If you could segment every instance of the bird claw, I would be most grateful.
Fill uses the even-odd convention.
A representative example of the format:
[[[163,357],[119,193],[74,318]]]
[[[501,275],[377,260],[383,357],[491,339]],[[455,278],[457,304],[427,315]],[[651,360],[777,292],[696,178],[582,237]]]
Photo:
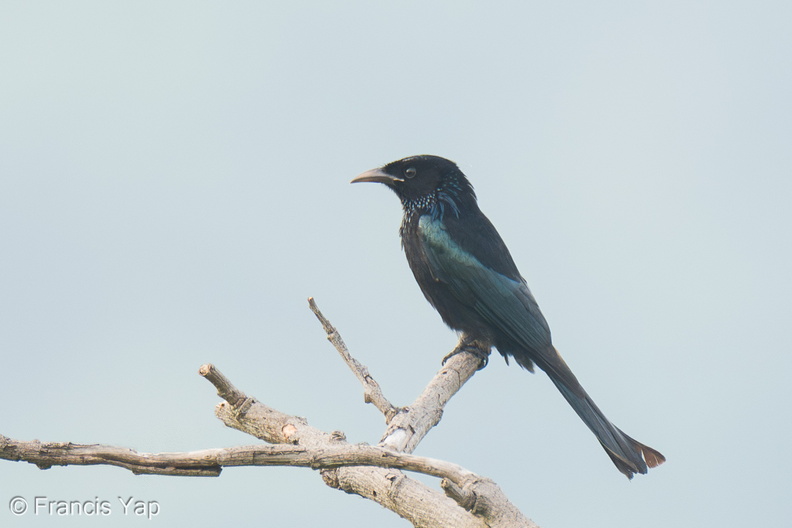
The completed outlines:
[[[442,365],[443,365],[452,357],[463,352],[467,352],[473,355],[479,359],[481,364],[476,370],[481,370],[487,366],[489,360],[490,348],[484,348],[474,342],[471,343],[461,343],[455,347],[452,351],[443,358]]]

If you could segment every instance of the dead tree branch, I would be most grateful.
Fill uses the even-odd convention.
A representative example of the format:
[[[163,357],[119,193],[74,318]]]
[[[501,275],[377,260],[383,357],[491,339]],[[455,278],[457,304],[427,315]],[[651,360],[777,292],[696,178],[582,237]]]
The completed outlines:
[[[0,459],[29,462],[43,469],[58,465],[113,465],[141,474],[192,476],[218,476],[224,467],[243,466],[298,466],[319,470],[327,485],[374,500],[419,527],[519,527],[536,528],[535,524],[514,507],[495,483],[450,462],[413,455],[412,452],[423,438],[441,419],[444,406],[480,366],[481,358],[465,351],[452,355],[419,397],[410,406],[398,409],[389,402],[367,368],[352,357],[338,332],[322,314],[312,299],[308,299],[311,309],[320,321],[331,342],[364,387],[365,401],[372,403],[385,415],[388,427],[378,446],[350,445],[340,431],[329,433],[310,426],[305,419],[280,412],[259,402],[238,389],[212,364],[203,365],[198,372],[214,385],[223,401],[216,406],[216,415],[227,425],[272,444],[203,450],[184,453],[139,453],[131,449],[97,444],[22,442],[0,436]],[[440,478],[445,495],[407,476],[401,470],[421,473]]]
[[[312,297],[308,299],[310,308],[322,325],[327,335],[327,339],[332,343],[342,358],[364,387],[364,402],[371,403],[386,417],[386,424],[399,410],[390,403],[384,395],[379,385],[370,374],[367,368],[351,356],[342,338],[335,328],[321,312]]]
[[[396,452],[375,446],[355,445],[348,444],[320,449],[310,449],[296,445],[254,445],[176,453],[139,453],[132,449],[96,444],[89,445],[66,443],[21,442],[0,435],[0,455],[3,459],[29,462],[44,470],[53,466],[80,465],[112,465],[128,469],[136,474],[149,474],[191,476],[218,476],[224,467],[248,466],[293,466],[317,469],[329,469],[350,466],[373,466],[406,470],[446,479],[461,488],[468,487],[475,475],[459,466],[445,461]]]
[[[464,470],[462,485],[455,478],[444,478],[441,483],[445,496],[396,470],[400,466],[380,464],[371,464],[381,467],[361,467],[369,464],[361,463],[320,471],[327,485],[368,498],[397,513],[418,527],[465,526],[535,526],[512,505],[494,482]],[[226,425],[270,443],[293,444],[320,450],[335,445],[348,445],[342,432],[328,433],[312,427],[302,418],[282,413],[251,398],[235,387],[211,365],[203,365],[199,373],[215,373],[206,376],[218,388],[235,395],[238,404],[234,406],[227,402],[221,402],[216,408],[216,414]],[[440,372],[444,372],[454,361],[466,361],[454,355]],[[457,382],[451,376],[438,374],[439,378]],[[475,366],[479,365],[479,359],[472,356]],[[481,524],[482,516],[487,518],[487,524]],[[493,522],[500,516],[505,522]],[[389,453],[393,453],[393,449],[385,449]],[[405,420],[404,427],[410,428]]]
[[[410,406],[399,409],[393,406],[384,395],[379,385],[371,375],[366,367],[352,357],[338,331],[322,313],[313,298],[308,298],[309,307],[319,320],[327,334],[327,338],[333,345],[364,387],[364,401],[375,405],[385,416],[388,427],[379,444],[399,451],[412,452],[432,427],[439,423],[444,407],[450,399],[473,375],[480,368],[481,360],[473,354],[464,351],[449,357],[443,367],[429,383],[422,393]]]
[[[480,366],[480,358],[468,352],[461,352],[450,357],[445,364],[432,379],[418,398],[410,405],[401,409],[389,422],[388,427],[379,444],[399,451],[412,452],[431,429],[438,424],[442,416],[444,407],[453,395],[470,379]]]

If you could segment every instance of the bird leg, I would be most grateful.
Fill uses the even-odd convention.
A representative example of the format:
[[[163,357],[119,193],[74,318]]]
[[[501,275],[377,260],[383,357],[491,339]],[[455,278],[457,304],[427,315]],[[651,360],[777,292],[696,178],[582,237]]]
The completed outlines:
[[[443,366],[453,356],[462,352],[467,352],[473,355],[479,359],[481,363],[477,370],[480,370],[487,366],[489,357],[491,350],[491,345],[484,341],[472,337],[464,334],[460,338],[460,340],[456,347],[448,354],[443,358],[442,362]]]

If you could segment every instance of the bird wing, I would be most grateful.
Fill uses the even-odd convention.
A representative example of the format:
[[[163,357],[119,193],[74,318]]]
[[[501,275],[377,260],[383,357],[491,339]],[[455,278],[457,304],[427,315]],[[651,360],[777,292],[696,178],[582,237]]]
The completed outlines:
[[[451,238],[464,250],[472,254],[485,266],[515,281],[522,281],[522,278],[512,258],[508,249],[496,229],[489,220],[477,207],[473,208],[469,205],[467,209],[467,214],[458,216],[449,214],[442,217],[442,224]]]
[[[514,280],[482,264],[478,258],[455,242],[442,222],[429,216],[424,216],[420,218],[418,231],[421,244],[433,277],[444,285],[449,293],[461,303],[472,308],[490,327],[497,337],[505,338],[515,349],[498,350],[502,353],[513,355],[520,364],[526,359],[534,361],[550,375],[565,380],[572,373],[552,345],[549,327],[526,283],[522,280]]]

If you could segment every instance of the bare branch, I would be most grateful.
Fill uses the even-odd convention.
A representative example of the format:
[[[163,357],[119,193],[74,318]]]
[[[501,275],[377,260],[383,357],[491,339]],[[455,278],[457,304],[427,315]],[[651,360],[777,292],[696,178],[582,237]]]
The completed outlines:
[[[307,421],[303,418],[286,414],[263,404],[238,389],[211,363],[200,366],[199,373],[218,387],[218,393],[225,392],[233,395],[235,402],[227,401],[219,403],[215,408],[215,414],[227,426],[238,430],[272,444],[300,444],[307,447],[321,447],[345,440],[344,434],[340,432],[328,433],[308,425]]]
[[[55,465],[114,465],[128,469],[137,474],[153,474],[189,476],[219,476],[222,467],[245,466],[295,466],[316,469],[329,469],[351,466],[375,466],[385,468],[396,468],[446,479],[463,489],[473,483],[476,476],[471,472],[453,463],[404,453],[399,453],[379,447],[360,445],[345,445],[313,449],[292,445],[257,445],[184,452],[160,453],[140,453],[131,449],[98,444],[86,445],[67,443],[49,443],[17,441],[0,436],[0,458],[32,463],[45,470]]]
[[[514,507],[495,483],[452,463],[411,454],[417,445],[442,416],[443,407],[480,366],[481,359],[459,347],[411,406],[400,410],[390,404],[366,368],[352,357],[337,331],[321,313],[313,300],[309,299],[310,306],[322,324],[330,340],[364,386],[367,402],[374,403],[390,423],[379,446],[350,445],[340,431],[328,433],[312,427],[302,418],[285,414],[263,404],[236,388],[220,371],[210,364],[202,365],[198,372],[213,384],[224,401],[217,405],[216,414],[225,424],[273,444],[214,449],[183,453],[139,453],[131,449],[112,446],[63,443],[19,442],[0,435],[0,459],[30,462],[43,469],[58,465],[113,465],[140,474],[192,476],[218,476],[225,466],[300,466],[319,470],[326,485],[373,500],[403,517],[417,527],[494,528],[537,527]],[[422,473],[440,478],[445,495],[405,475],[400,470]]]
[[[247,400],[247,396],[236,388],[224,375],[211,364],[204,364],[199,369],[199,374],[204,377],[216,387],[218,395],[233,406],[237,408],[241,406]]]
[[[321,470],[323,481],[329,486],[370,499],[406,518],[417,527],[439,527],[444,526],[480,528],[484,526],[482,521],[471,515],[444,494],[434,490],[394,469],[375,467],[352,466]],[[320,449],[336,445],[347,445],[344,434],[338,431],[327,433],[311,426],[302,418],[282,413],[247,396],[240,407],[235,407],[226,402],[218,404],[215,411],[219,419],[226,425],[271,443],[298,444],[303,447]]]
[[[34,464],[41,469],[48,469],[55,465],[113,465],[127,469],[136,474],[151,474],[185,476],[219,476],[222,467],[204,454],[213,450],[191,453],[166,453],[157,455],[141,454],[131,449],[97,444],[91,445],[84,445],[68,443],[42,443],[38,441],[20,442],[0,435],[0,458],[13,461],[24,461]]]
[[[438,424],[442,416],[444,407],[450,399],[475,373],[481,365],[481,359],[470,352],[462,351],[448,358],[445,364],[429,383],[420,396],[409,406],[402,409],[389,423],[388,427],[379,444],[399,451],[412,452],[432,427]]]
[[[380,441],[379,445],[403,452],[412,452],[432,427],[438,424],[442,416],[444,406],[450,399],[473,375],[481,367],[481,358],[464,350],[450,356],[419,397],[408,407],[399,409],[392,405],[385,397],[379,385],[373,378],[366,367],[352,356],[337,330],[323,314],[318,307],[313,297],[308,299],[310,308],[322,325],[330,341],[364,387],[364,400],[368,403],[372,403],[385,415],[388,428]],[[454,351],[462,350],[459,345]]]
[[[321,471],[326,484],[370,499],[399,514],[417,527],[460,527],[475,526],[536,528],[534,524],[515,507],[496,484],[488,479],[463,470],[457,477],[444,480],[451,485],[444,486],[445,496],[396,470],[389,468],[352,466]],[[343,433],[335,432],[330,434],[310,426],[304,419],[282,413],[263,404],[252,398],[245,397],[242,411],[226,402],[218,404],[215,414],[228,426],[250,434],[268,442],[298,444],[302,447],[320,450],[333,445],[347,445]],[[434,380],[437,401],[444,404],[472,374],[480,364],[480,358],[468,353],[460,353],[450,358]],[[416,401],[419,412],[413,413],[407,410],[401,423],[405,431],[411,431],[410,418],[430,415],[431,394],[426,391]],[[415,424],[415,434],[403,433],[411,445],[417,443],[432,426]],[[396,455],[391,448],[384,451]],[[470,516],[465,510],[480,516]]]
[[[461,341],[447,358],[444,365],[433,378],[418,398],[409,406],[398,410],[397,414],[388,420],[388,427],[379,445],[401,452],[412,452],[426,435],[442,418],[444,406],[481,367],[482,358],[466,350],[469,343]],[[504,526],[535,526],[507,498],[500,488],[492,481],[475,475],[476,485],[459,486],[453,479],[444,479],[441,485],[448,496],[465,509],[479,515],[484,515],[491,526],[498,526],[501,521]],[[337,331],[329,321],[319,310],[313,298],[309,298],[309,305],[322,324],[330,340],[367,390],[369,386],[365,380],[372,380],[377,394],[382,394],[378,386],[371,377],[367,369],[352,357]],[[356,493],[366,496],[360,489]],[[394,407],[386,400],[387,406]]]
[[[370,374],[367,368],[354,358],[349,352],[343,340],[337,330],[322,313],[317,306],[313,297],[308,298],[310,308],[322,325],[327,335],[327,339],[331,342],[348,366],[353,372],[364,387],[364,402],[371,403],[382,412],[386,419],[386,423],[389,423],[392,418],[399,410],[391,404],[384,395],[379,385]]]

